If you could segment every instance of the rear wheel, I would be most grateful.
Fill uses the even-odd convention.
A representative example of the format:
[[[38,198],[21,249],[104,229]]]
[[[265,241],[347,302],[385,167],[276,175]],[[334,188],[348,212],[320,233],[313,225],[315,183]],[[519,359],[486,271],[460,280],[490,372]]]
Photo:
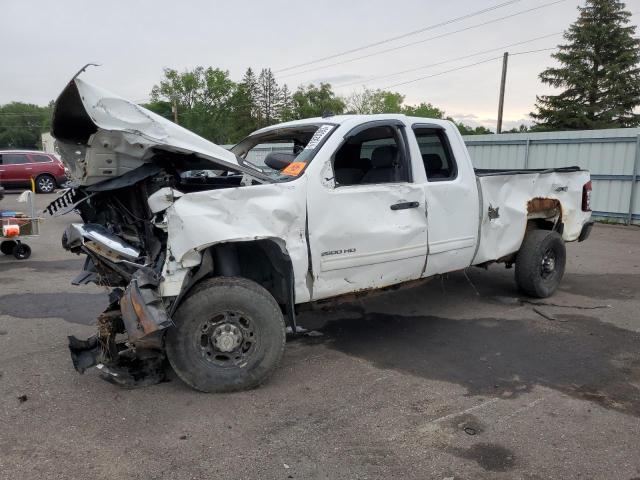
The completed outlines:
[[[13,254],[16,259],[20,260],[24,260],[29,258],[31,254],[31,248],[27,245],[23,243],[16,243],[13,250]]]
[[[0,251],[5,255],[9,255],[13,254],[14,248],[17,243],[15,241],[11,240],[6,240],[8,241],[2,241],[0,244]]]
[[[566,251],[564,242],[559,232],[544,230],[530,230],[526,235],[516,258],[515,276],[518,287],[526,294],[533,297],[544,298],[551,296],[559,285],[564,273],[566,261]]]
[[[51,193],[55,190],[56,186],[56,182],[54,177],[50,175],[46,174],[42,174],[36,178],[35,183],[37,193]]]
[[[279,306],[269,292],[261,286],[247,279],[230,277],[220,277],[204,281],[195,288],[178,308],[174,316],[175,326],[168,330],[166,338],[167,357],[176,374],[186,383],[195,389],[206,392],[226,392],[254,388],[263,382],[274,370],[282,357],[286,336],[284,319]]]

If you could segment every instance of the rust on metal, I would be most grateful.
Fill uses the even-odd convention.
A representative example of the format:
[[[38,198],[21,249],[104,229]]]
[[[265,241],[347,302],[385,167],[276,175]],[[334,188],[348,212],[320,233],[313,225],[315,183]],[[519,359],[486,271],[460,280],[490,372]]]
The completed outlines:
[[[528,214],[553,211],[555,212],[559,212],[561,208],[560,200],[548,198],[537,197],[532,199],[527,202],[527,210]]]

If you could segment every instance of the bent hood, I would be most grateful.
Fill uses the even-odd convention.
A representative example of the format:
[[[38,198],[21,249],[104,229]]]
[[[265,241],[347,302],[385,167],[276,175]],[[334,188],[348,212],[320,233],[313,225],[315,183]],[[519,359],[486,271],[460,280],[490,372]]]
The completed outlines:
[[[259,171],[239,164],[234,154],[227,150],[134,103],[75,77],[66,87],[57,99],[54,110],[51,133],[56,138],[58,148],[74,179],[83,185],[90,185],[121,176],[147,163],[151,163],[154,156],[163,152],[191,155],[188,166],[192,169],[232,170],[244,173],[260,180],[267,180]]]

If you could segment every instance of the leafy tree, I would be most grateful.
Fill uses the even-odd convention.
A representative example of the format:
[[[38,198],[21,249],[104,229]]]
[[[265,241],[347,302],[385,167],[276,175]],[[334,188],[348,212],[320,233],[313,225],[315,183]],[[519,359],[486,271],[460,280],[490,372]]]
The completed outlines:
[[[318,87],[312,84],[305,86],[300,86],[292,96],[294,118],[298,119],[321,116],[326,113],[338,115],[343,113],[346,107],[345,103],[343,99],[335,95],[330,84],[326,83],[321,83]]]
[[[228,138],[230,143],[234,143],[247,135],[259,127],[258,120],[255,114],[255,109],[253,101],[253,97],[247,84],[243,82],[236,85],[229,102],[229,114],[228,121],[231,132]]]
[[[515,127],[503,133],[525,133],[530,131],[529,127],[523,124],[522,123],[519,127]]]
[[[262,70],[258,78],[257,91],[257,96],[256,100],[259,114],[259,122],[260,126],[270,125],[276,122],[278,118],[278,112],[281,101],[281,94],[280,89],[270,68]]]
[[[0,148],[41,149],[41,134],[50,130],[51,118],[53,107],[53,102],[45,107],[19,102],[14,102],[0,106]]]
[[[445,117],[445,111],[435,106],[430,103],[425,103],[423,102],[416,106],[407,105],[403,107],[402,112],[409,116],[413,116],[427,118],[432,118],[441,119]]]
[[[365,88],[361,91],[353,92],[347,99],[347,108],[350,113],[363,114],[392,113],[401,113],[403,106],[404,96],[398,93],[378,89],[374,90]]]
[[[536,111],[530,115],[536,120],[538,130],[615,128],[640,125],[640,115],[633,111],[640,103],[640,40],[634,38],[636,27],[630,24],[631,13],[625,9],[625,4],[618,0],[587,0],[584,7],[579,7],[579,17],[563,35],[567,43],[559,46],[559,52],[551,55],[560,63],[559,67],[548,68],[540,74],[540,79],[546,84],[563,90],[559,95],[537,96]]]
[[[483,126],[472,127],[465,124],[461,122],[455,122],[452,118],[448,118],[448,120],[453,121],[462,135],[474,135],[489,134],[494,133],[487,128]]]
[[[230,120],[231,102],[237,86],[229,77],[228,71],[210,67],[206,68],[199,66],[192,70],[183,72],[179,72],[173,69],[164,69],[164,79],[152,89],[150,106],[154,112],[166,115],[166,104],[176,104],[178,111],[178,122],[186,128],[217,143],[226,143],[234,137]]]

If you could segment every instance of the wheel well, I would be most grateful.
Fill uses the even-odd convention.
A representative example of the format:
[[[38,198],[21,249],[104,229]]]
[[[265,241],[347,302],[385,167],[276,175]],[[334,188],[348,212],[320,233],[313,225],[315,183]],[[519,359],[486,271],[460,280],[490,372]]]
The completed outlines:
[[[210,248],[213,260],[213,276],[238,276],[252,280],[261,285],[270,292],[279,304],[286,305],[288,300],[293,279],[292,263],[289,256],[285,254],[277,243],[272,240],[263,239],[251,241],[216,244]]]
[[[295,308],[295,295],[293,266],[290,258],[273,239],[261,239],[263,240],[242,241],[217,244],[203,251],[201,264],[193,271],[187,284],[171,306],[171,313],[175,312],[176,308],[195,286],[205,279],[213,277],[241,277],[254,281],[266,289],[274,298],[288,318],[289,325],[293,332],[297,332]]]
[[[527,220],[526,231],[537,229],[540,230],[554,230],[562,233],[563,229],[562,216],[562,206],[559,200],[555,199],[538,197],[530,200],[527,204]]]

